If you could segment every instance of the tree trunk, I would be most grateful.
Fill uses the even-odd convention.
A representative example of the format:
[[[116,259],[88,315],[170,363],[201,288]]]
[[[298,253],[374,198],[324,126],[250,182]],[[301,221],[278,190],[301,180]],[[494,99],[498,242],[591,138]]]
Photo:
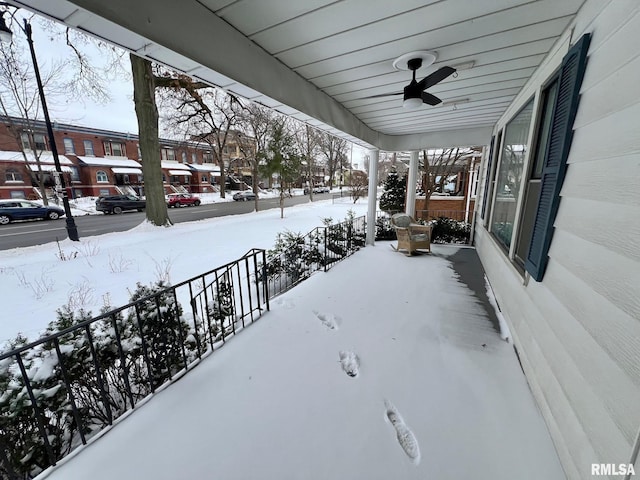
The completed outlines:
[[[221,159],[220,162],[221,181],[220,188],[220,198],[224,200],[226,193],[226,177],[227,173],[225,170],[224,164],[224,160],[222,160],[222,156],[220,154],[219,158]]]
[[[258,206],[258,163],[256,158],[252,163],[252,188],[255,195],[256,195],[255,200],[255,210],[257,213],[259,209]]]
[[[130,54],[130,59],[132,68],[134,91],[134,103],[138,121],[140,149],[142,156],[142,166],[144,178],[144,188],[146,200],[146,216],[148,221],[157,226],[171,226],[165,199],[165,193],[162,178],[158,132],[158,113],[155,100],[155,87],[151,62],[140,57]]]

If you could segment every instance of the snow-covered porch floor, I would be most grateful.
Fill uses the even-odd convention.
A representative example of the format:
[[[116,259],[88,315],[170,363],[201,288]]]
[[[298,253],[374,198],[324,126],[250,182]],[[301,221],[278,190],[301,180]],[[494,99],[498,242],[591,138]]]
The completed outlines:
[[[484,281],[474,249],[434,245],[433,254],[408,257],[391,250],[387,241],[362,250],[325,273],[319,273],[271,302],[271,311],[175,383],[160,392],[101,437],[49,471],[48,480],[287,479],[400,479],[549,480],[565,478],[549,435],[520,368],[512,345],[502,339],[494,326],[496,317],[483,297]]]

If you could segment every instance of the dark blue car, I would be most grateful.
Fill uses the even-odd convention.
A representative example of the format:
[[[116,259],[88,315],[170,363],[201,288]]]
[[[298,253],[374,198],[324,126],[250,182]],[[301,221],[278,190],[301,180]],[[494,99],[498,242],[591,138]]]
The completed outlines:
[[[13,221],[39,219],[46,219],[55,220],[64,215],[64,210],[56,206],[44,206],[30,201],[19,199],[14,200],[0,200],[0,225],[6,225]]]

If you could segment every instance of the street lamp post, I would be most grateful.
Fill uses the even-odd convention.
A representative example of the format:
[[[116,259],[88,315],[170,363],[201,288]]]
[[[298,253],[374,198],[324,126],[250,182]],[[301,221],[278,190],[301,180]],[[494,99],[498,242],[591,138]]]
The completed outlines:
[[[60,162],[52,126],[50,119],[43,87],[36,56],[33,42],[31,24],[24,18],[24,27],[20,27],[25,34],[28,42],[35,74],[40,100],[41,102],[51,150],[54,161],[56,172],[56,188],[58,188],[62,197],[66,220],[66,227],[69,239],[73,241],[78,241],[79,237],[78,230],[71,212],[68,195]],[[11,41],[12,32],[7,27],[2,16],[0,16],[0,33],[3,41]]]

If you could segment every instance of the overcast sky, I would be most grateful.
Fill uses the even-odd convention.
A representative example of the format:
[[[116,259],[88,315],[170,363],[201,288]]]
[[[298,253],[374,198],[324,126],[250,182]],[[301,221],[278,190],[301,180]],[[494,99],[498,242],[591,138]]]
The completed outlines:
[[[67,123],[103,129],[112,130],[137,134],[138,130],[136,117],[133,102],[133,90],[131,78],[123,75],[118,78],[109,81],[108,90],[112,100],[106,104],[100,104],[90,100],[69,102],[64,102],[54,99],[48,100],[48,104],[52,121]],[[69,47],[46,31],[38,21],[32,22],[34,44],[40,68],[45,71],[50,64],[58,59],[69,57]],[[105,55],[91,45],[84,45],[81,50],[87,51],[97,64],[102,65],[101,57]],[[122,65],[129,70],[128,56],[124,56]],[[14,32],[15,35],[23,35],[22,32]]]

